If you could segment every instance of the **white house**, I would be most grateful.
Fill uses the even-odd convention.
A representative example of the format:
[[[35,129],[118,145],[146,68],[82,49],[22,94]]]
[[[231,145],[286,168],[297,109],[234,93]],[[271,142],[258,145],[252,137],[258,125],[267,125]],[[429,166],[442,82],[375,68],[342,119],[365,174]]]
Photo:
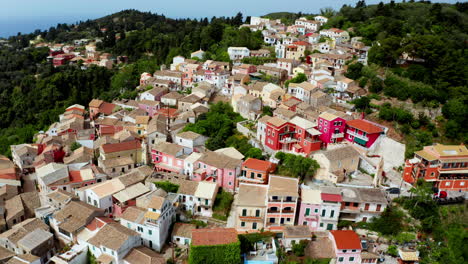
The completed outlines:
[[[262,144],[265,142],[266,134],[266,125],[269,120],[274,117],[272,117],[267,115],[265,115],[258,120],[257,125],[257,132],[256,137]]]
[[[199,182],[195,181],[184,181],[180,185],[178,192],[178,200],[180,204],[184,210],[192,212],[192,214],[210,217],[212,216],[212,209],[217,192],[219,187],[218,187],[217,183],[204,181]]]
[[[157,190],[138,198],[136,201],[136,206],[128,207],[121,218],[120,224],[130,229],[135,231],[140,235],[144,245],[154,250],[159,251],[161,250],[169,234],[169,228],[175,220],[175,209],[170,201],[166,198],[159,195],[159,191]]]
[[[196,148],[202,147],[204,146],[207,139],[206,137],[200,134],[191,131],[188,131],[177,134],[177,135],[175,139],[175,143],[184,147],[192,149],[192,150]]]
[[[244,47],[229,47],[228,49],[228,53],[231,60],[240,60],[246,57],[249,57],[250,55],[250,51],[248,48]]]
[[[314,32],[318,30],[320,23],[320,22],[312,20],[308,20],[307,18],[303,17],[301,17],[295,21],[295,25],[299,26],[303,26],[307,31],[311,31]]]
[[[141,245],[141,239],[138,233],[117,223],[108,223],[91,238],[86,242],[90,251],[97,259],[98,263],[114,263],[118,264],[123,263],[123,260],[130,250]]]
[[[328,18],[323,16],[316,16],[315,15],[314,20],[320,22],[320,25],[322,25],[328,22]]]

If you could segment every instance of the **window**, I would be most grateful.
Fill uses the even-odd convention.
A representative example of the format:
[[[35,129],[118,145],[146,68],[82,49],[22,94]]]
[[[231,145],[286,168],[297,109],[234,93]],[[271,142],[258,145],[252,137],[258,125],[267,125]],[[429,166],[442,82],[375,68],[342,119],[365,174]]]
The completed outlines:
[[[320,223],[320,227],[323,227],[325,225],[322,223]]]
[[[346,253],[347,251],[348,250],[343,250],[343,253]]]
[[[331,210],[330,214],[330,218],[333,218],[334,216],[334,210]]]
[[[257,178],[261,178],[262,176],[262,174],[258,173],[257,176]]]
[[[305,216],[309,216],[310,214],[310,208],[306,208],[305,215]]]
[[[321,216],[324,217],[326,213],[326,210],[324,209],[323,208]]]
[[[252,229],[255,229],[253,230],[257,229],[257,223],[255,222],[253,223],[252,224]]]
[[[339,262],[343,262],[344,261],[344,257],[339,257],[338,260]]]
[[[241,222],[241,227],[245,227],[245,222]]]
[[[316,213],[318,213],[319,209],[317,208],[313,211]]]
[[[251,172],[250,175],[251,178],[253,179],[255,175],[255,173],[253,172]]]
[[[354,261],[354,257],[349,257],[349,261],[351,262]]]
[[[352,252],[356,252],[355,248],[354,250],[353,248]]]
[[[260,211],[261,210],[257,209],[255,215],[256,217],[260,217]]]
[[[148,230],[148,234],[151,235],[152,235],[152,230]]]
[[[244,209],[242,211],[242,216],[246,216],[247,215],[247,211],[248,210]]]

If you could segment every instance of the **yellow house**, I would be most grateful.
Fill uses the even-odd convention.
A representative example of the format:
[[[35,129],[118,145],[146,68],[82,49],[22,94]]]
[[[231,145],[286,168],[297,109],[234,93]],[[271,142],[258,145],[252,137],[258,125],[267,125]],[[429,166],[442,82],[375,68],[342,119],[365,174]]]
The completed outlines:
[[[143,162],[143,151],[139,140],[134,140],[125,142],[105,144],[100,147],[100,155],[99,159],[104,160],[112,159],[116,158],[129,157],[133,160],[134,163],[138,164]]]
[[[137,116],[136,119],[136,133],[138,133],[138,135],[145,135],[147,131],[148,124],[150,120],[150,116]]]
[[[241,183],[239,187],[239,199],[236,205],[236,219],[235,228],[240,232],[257,232],[264,228],[264,222],[266,214],[267,206],[267,201],[268,185],[251,184],[245,183]]]

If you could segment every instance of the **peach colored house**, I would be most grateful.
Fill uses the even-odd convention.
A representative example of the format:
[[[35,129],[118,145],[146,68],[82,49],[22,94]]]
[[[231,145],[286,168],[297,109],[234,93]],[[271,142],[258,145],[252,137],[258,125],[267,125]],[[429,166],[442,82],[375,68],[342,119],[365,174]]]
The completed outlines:
[[[276,169],[276,164],[270,162],[257,159],[253,158],[249,158],[242,164],[242,168],[241,175],[238,179],[237,187],[241,183],[246,182],[244,183],[249,183],[264,184],[268,183],[269,174],[274,172]]]
[[[282,226],[292,226],[295,222],[296,211],[299,194],[298,186],[300,181],[296,178],[270,175],[269,183],[267,209],[266,222],[265,226],[272,230],[276,230],[281,229]]]

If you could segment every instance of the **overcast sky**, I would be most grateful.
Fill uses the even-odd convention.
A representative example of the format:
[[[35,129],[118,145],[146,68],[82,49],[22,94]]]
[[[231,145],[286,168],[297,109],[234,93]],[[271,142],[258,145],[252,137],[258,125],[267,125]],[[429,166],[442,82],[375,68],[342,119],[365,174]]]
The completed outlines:
[[[193,18],[220,16],[233,16],[240,10],[244,15],[258,16],[273,12],[284,11],[310,13],[317,13],[322,7],[331,7],[338,9],[344,4],[354,5],[357,0],[328,0],[324,1],[314,0],[296,0],[291,2],[282,0],[163,0],[67,0],[0,0],[0,36],[15,34],[19,31],[24,32],[30,32],[37,28],[45,29],[58,23],[73,23],[80,20],[93,19],[117,12],[126,9],[136,9],[161,14],[174,18],[188,17]],[[367,4],[378,3],[380,0],[367,0]],[[457,2],[452,0],[441,0],[441,2]]]

